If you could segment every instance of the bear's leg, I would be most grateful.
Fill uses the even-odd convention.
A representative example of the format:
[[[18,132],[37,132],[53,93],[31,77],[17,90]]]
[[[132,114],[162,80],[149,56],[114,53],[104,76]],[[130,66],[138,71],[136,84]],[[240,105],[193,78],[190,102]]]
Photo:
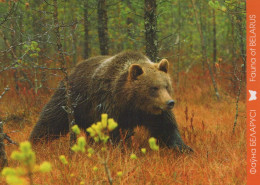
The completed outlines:
[[[66,103],[64,86],[61,84],[58,89],[52,97],[51,99],[42,110],[40,117],[32,132],[31,133],[29,140],[33,143],[48,141],[55,139],[60,137],[60,135],[64,135],[68,133],[69,129],[68,122],[68,117],[67,113],[64,109],[65,106],[66,108]]]
[[[189,146],[185,145],[185,144],[182,139],[179,132],[175,118],[172,112],[168,111],[164,111],[161,115],[153,116],[149,116],[145,122],[148,122],[144,125],[150,130],[151,134],[151,136],[156,138],[161,142],[165,143],[168,147],[177,149],[181,152],[188,152],[188,153],[193,151]]]
[[[131,141],[131,136],[135,135],[134,134],[134,130],[132,129],[128,129],[116,128],[115,130],[110,133],[110,137],[113,144],[117,144],[123,140],[125,141],[123,142],[129,142]],[[129,144],[130,145],[132,143],[129,143]]]

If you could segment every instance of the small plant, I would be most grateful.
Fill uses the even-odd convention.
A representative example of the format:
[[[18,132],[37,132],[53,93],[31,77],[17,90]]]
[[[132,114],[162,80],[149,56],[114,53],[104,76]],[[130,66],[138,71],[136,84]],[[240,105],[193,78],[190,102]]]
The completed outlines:
[[[138,159],[137,158],[136,154],[132,153],[130,156],[130,158],[136,160],[134,159]]]
[[[79,137],[77,140],[77,144],[74,144],[71,149],[75,152],[79,152],[79,151],[83,153],[85,152],[86,141],[85,137],[81,136],[83,137]]]
[[[24,45],[25,52],[24,56],[28,56],[27,57],[24,61],[24,59],[20,59],[18,60],[18,64],[14,67],[18,68],[20,66],[28,68],[32,70],[33,70],[34,76],[34,90],[35,94],[37,94],[39,89],[42,87],[42,83],[41,82],[38,78],[39,78],[39,73],[38,69],[39,65],[39,52],[42,50],[39,48],[39,44],[35,41],[31,41],[30,43]]]
[[[146,148],[142,148],[141,151],[143,154],[146,154]]]
[[[100,143],[104,144],[100,151],[95,152],[93,148],[89,147],[88,146],[87,153],[88,151],[87,157],[91,158],[93,154],[96,154],[99,158],[101,162],[105,169],[106,174],[109,182],[111,185],[113,182],[113,180],[111,176],[110,170],[108,166],[109,154],[107,147],[107,142],[109,139],[109,133],[115,129],[118,125],[114,120],[110,118],[108,120],[108,115],[106,114],[102,114],[101,117],[101,121],[91,125],[92,126],[86,129],[86,130],[94,140],[96,143]],[[85,137],[80,137],[77,139],[77,143],[73,145],[71,149],[75,152],[80,152],[85,153],[86,144],[86,140]],[[73,132],[77,134],[78,135],[80,134],[80,130],[76,124],[72,128]],[[98,167],[94,166],[93,169],[94,172],[98,171]],[[63,165],[64,163],[64,158],[60,156],[60,160],[63,161]]]
[[[100,143],[104,145],[102,147],[99,151],[95,151],[92,147],[87,146],[86,138],[83,136],[77,138],[77,143],[72,146],[71,149],[76,153],[80,152],[83,153],[87,153],[88,158],[91,159],[93,155],[97,155],[99,159],[97,162],[101,162],[101,163],[104,167],[106,175],[110,184],[113,184],[113,180],[110,171],[108,163],[109,161],[109,151],[107,147],[107,143],[110,137],[109,138],[109,133],[115,129],[118,125],[114,120],[110,118],[108,120],[108,115],[106,114],[102,114],[101,117],[101,121],[98,122],[91,125],[92,126],[86,129],[86,130],[90,135],[90,136],[96,143]],[[149,144],[151,149],[157,151],[159,150],[159,146],[156,143],[156,139],[152,137],[149,140]],[[71,130],[78,136],[80,134],[80,130],[78,126],[74,125]],[[59,158],[63,165],[68,165],[68,161],[67,161],[65,156],[63,155],[59,156]],[[134,161],[136,160],[140,162],[138,159],[139,159],[136,154],[132,153],[130,155],[130,159]],[[118,178],[122,177],[123,173],[122,171],[118,171],[116,174]],[[93,172],[95,172],[99,171],[99,169],[96,165],[92,167]],[[146,148],[142,148],[141,151],[144,156],[147,153]]]
[[[108,119],[108,115],[106,114],[102,114],[101,117],[101,122],[97,122],[97,123],[92,125],[91,127],[87,128],[87,131],[90,135],[95,141],[95,142],[99,142],[100,141],[104,143],[104,144],[107,143],[107,142],[109,138],[109,132],[113,131],[118,125],[112,118]]]
[[[152,150],[159,151],[159,147],[156,142],[156,139],[153,137],[152,136],[149,140],[149,145]]]
[[[45,161],[41,165],[37,165],[36,162],[36,158],[35,154],[32,150],[30,142],[27,141],[20,143],[19,151],[13,151],[11,155],[11,158],[20,162],[20,166],[15,168],[7,167],[3,168],[2,175],[6,177],[6,182],[11,185],[28,184],[32,185],[33,183],[33,174],[37,173],[41,173],[50,172],[52,167],[50,163]],[[26,177],[30,178],[29,179],[29,182],[27,182]]]
[[[68,163],[68,162],[65,156],[64,155],[60,155],[59,158],[62,164],[67,165]]]

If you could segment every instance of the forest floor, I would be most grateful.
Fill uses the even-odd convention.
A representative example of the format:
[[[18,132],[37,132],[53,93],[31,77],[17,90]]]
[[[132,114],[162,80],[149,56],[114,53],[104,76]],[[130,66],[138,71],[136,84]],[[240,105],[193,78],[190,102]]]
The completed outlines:
[[[195,150],[194,154],[190,155],[178,155],[171,149],[160,147],[159,152],[150,150],[148,142],[149,135],[144,128],[136,128],[136,134],[132,139],[132,147],[120,145],[116,147],[108,146],[109,154],[108,164],[114,184],[129,184],[133,185],[146,184],[160,184],[164,185],[181,184],[223,185],[232,184],[246,184],[246,113],[245,90],[242,90],[241,97],[239,103],[239,115],[237,124],[234,135],[232,132],[236,108],[236,96],[229,86],[229,81],[219,76],[218,78],[221,101],[215,98],[214,91],[208,73],[204,74],[196,68],[191,70],[188,74],[181,73],[179,87],[174,83],[176,105],[174,110],[181,134],[185,142]],[[67,136],[48,144],[39,145],[34,148],[38,165],[44,161],[49,161],[52,165],[52,170],[50,173],[33,175],[33,180],[35,184],[47,184],[51,185],[72,184],[109,184],[103,165],[98,156],[94,154],[91,158],[87,157],[87,153],[77,153],[73,155],[71,160],[69,160],[69,137]],[[41,110],[50,97],[53,91],[46,92],[40,91],[36,96],[33,92],[33,90],[21,89],[18,94],[14,89],[13,74],[11,71],[3,73],[0,77],[0,93],[9,84],[10,89],[0,101],[0,116],[5,123],[4,130],[14,141],[19,142],[27,140],[34,124],[36,123]],[[10,158],[12,151],[19,150],[17,146],[10,144],[6,144],[6,150],[10,167],[15,167],[20,164]],[[69,161],[69,165],[64,166],[59,159],[59,155],[65,155]],[[52,80],[49,85],[53,87],[57,86],[58,80]],[[95,151],[99,151],[102,146],[95,146],[91,144]],[[147,148],[147,154],[141,153],[140,148]],[[133,152],[137,155],[137,159],[131,159],[130,156]],[[4,178],[0,176],[0,184],[5,184]],[[123,172],[121,176],[117,174],[119,171]],[[92,169],[97,166],[96,170]]]

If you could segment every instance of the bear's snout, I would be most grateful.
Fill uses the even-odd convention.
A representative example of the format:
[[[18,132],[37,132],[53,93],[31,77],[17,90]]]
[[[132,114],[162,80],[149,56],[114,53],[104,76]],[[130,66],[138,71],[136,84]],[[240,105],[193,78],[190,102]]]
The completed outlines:
[[[173,108],[175,104],[174,100],[170,100],[166,102],[167,107],[168,109],[172,109]]]

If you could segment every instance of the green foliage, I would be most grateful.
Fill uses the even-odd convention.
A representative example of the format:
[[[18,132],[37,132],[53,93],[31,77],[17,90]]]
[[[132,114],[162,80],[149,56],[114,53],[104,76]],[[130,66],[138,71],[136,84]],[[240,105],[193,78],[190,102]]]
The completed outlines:
[[[123,173],[122,171],[118,171],[117,174],[118,177],[120,177],[124,174]]]
[[[130,156],[131,159],[136,160],[137,158],[136,154],[132,153]]]
[[[109,119],[108,122],[108,129],[109,131],[113,131],[118,125],[113,119]]]
[[[16,168],[5,167],[2,171],[2,175],[6,177],[6,180],[7,184],[13,185],[24,184],[26,181],[22,178],[20,177],[23,176],[26,172],[22,168],[18,168],[14,169]]]
[[[51,171],[52,167],[50,163],[45,161],[40,165],[39,171],[44,173],[49,172]]]
[[[246,1],[236,0],[227,0],[225,1],[226,7],[227,5],[230,11],[231,9],[231,11],[239,9],[242,10],[244,9],[246,5]]]
[[[106,144],[109,138],[109,132],[113,131],[118,125],[112,118],[108,119],[108,115],[106,114],[102,114],[101,117],[101,121],[91,125],[92,126],[86,129],[86,130],[95,141],[96,142],[101,142],[104,144]],[[85,137],[79,137],[77,140],[77,144],[75,144],[72,148],[72,149],[74,152],[78,152],[80,151],[84,153],[85,151],[86,141]],[[77,125],[73,125],[72,129],[77,135],[81,132],[80,131]],[[89,147],[87,151],[88,151],[88,156],[91,157],[94,153],[94,149],[90,147]],[[106,151],[106,147],[104,147],[103,146],[102,151]]]
[[[88,148],[88,157],[91,157],[94,153],[95,152],[93,148]]]
[[[85,152],[86,141],[85,137],[79,137],[77,140],[77,144],[74,144],[71,149],[75,152],[79,152],[79,151],[83,153]]]
[[[91,125],[92,126],[86,129],[87,131],[94,140],[95,142],[99,142],[104,145],[103,146],[99,151],[95,151],[92,147],[88,147],[87,151],[87,155],[90,159],[93,155],[97,155],[99,157],[100,161],[96,161],[104,165],[106,174],[107,174],[109,180],[110,179],[111,179],[108,165],[109,159],[109,151],[107,147],[107,142],[109,138],[109,133],[115,129],[118,125],[113,119],[109,118],[107,114],[102,114],[101,117],[101,121]],[[75,153],[80,152],[85,153],[86,143],[85,137],[79,137],[76,144],[72,147],[72,149]],[[150,138],[149,140],[149,144],[151,149],[157,151],[159,150],[159,146],[156,143],[156,139],[154,138]],[[61,155],[59,158],[61,162],[65,165],[69,163],[67,161],[65,157],[66,156]],[[80,131],[77,125],[73,125],[72,129],[75,133],[80,134]],[[138,162],[138,158],[136,154],[132,153],[131,152],[130,157],[133,161],[137,160]],[[118,171],[116,176],[120,177],[124,174],[123,173],[122,171]],[[95,172],[99,171],[97,166],[93,166],[93,171]],[[145,156],[146,153],[146,148],[142,148],[141,151]]]
[[[27,3],[17,3],[16,14],[10,17],[3,27],[3,32],[8,41],[11,45],[17,58],[17,63],[16,68],[33,68],[42,66],[48,67],[46,61],[52,61],[51,67],[55,67],[55,62],[57,58],[55,36],[52,32],[53,22],[52,17],[53,7],[43,1],[30,1]],[[189,0],[179,0],[175,1],[157,1],[157,22],[158,44],[160,49],[159,53],[160,57],[171,57],[175,62],[180,55],[180,70],[186,70],[191,64],[200,62],[201,58],[199,32],[195,31],[196,23],[191,1]],[[245,28],[245,12],[246,0],[210,0],[208,1],[195,1],[196,7],[199,14],[207,48],[208,56],[212,56],[213,51],[212,14],[213,9],[216,10],[217,53],[218,57],[227,59],[222,61],[231,63],[240,51],[240,37],[245,38],[245,32],[239,32]],[[139,50],[144,53],[145,51],[144,18],[143,20],[144,8],[144,1],[133,0],[131,1],[122,1],[112,0],[107,2],[109,46],[110,55],[128,49]],[[61,1],[58,5],[59,19],[62,24],[61,35],[63,50],[70,66],[76,64],[71,62],[71,56],[76,56],[76,60],[81,58],[84,54],[84,41],[85,35],[83,18],[86,1]],[[87,8],[89,25],[88,26],[88,42],[91,47],[91,56],[100,55],[99,42],[97,28],[97,1],[89,0]],[[3,38],[0,42],[0,51],[6,50],[8,61],[12,61],[12,50],[5,43]],[[0,17],[5,15],[11,7],[6,3],[2,3],[0,10]],[[35,83],[35,93],[42,85],[37,80]],[[232,24],[242,22],[242,25],[233,30]],[[178,43],[180,43],[180,51],[178,48]],[[245,39],[243,41],[245,46]]]
[[[62,164],[67,165],[68,163],[68,162],[65,156],[64,155],[60,155],[59,158],[62,163]]]
[[[43,173],[50,172],[52,167],[50,163],[45,161],[40,165],[36,165],[36,158],[35,154],[32,150],[30,142],[26,141],[21,143],[20,142],[19,151],[13,151],[11,155],[11,158],[20,162],[20,166],[16,168],[5,167],[2,172],[2,175],[6,177],[6,181],[7,183],[12,185],[19,184],[27,184],[27,183],[24,177],[27,176],[30,180],[30,184],[32,184],[32,175],[35,173]]]
[[[107,142],[109,138],[109,133],[115,129],[116,129],[118,125],[112,118],[108,118],[108,114],[102,114],[101,117],[101,121],[98,122],[91,125],[92,126],[86,129],[87,131],[94,140],[95,142],[103,144],[103,147],[99,150],[95,151],[92,147],[88,147],[86,141],[85,137],[82,136],[77,139],[77,143],[71,148],[75,153],[80,152],[85,153],[86,147],[88,148],[87,150],[87,154],[88,158],[92,158],[93,155],[97,155],[99,159],[100,160],[96,163],[101,163],[105,168],[105,172],[108,177],[108,179],[111,179],[110,175],[110,171],[108,166],[109,158],[109,152],[107,144]],[[156,139],[152,137],[149,140],[149,144],[151,149],[157,151],[159,150],[159,146],[156,143]],[[61,155],[59,158],[62,164],[67,165],[68,163],[64,155]],[[139,162],[137,155],[131,152],[130,157],[131,160]],[[80,133],[80,131],[77,125],[73,125],[72,129],[78,136]],[[97,166],[93,166],[92,170],[96,173],[99,169]],[[121,177],[123,174],[122,170],[117,172],[117,177]],[[146,148],[142,148],[141,151],[144,156],[147,152]]]
[[[22,65],[33,67],[37,66],[38,64],[39,66],[37,57],[39,57],[39,53],[41,50],[39,47],[38,43],[36,41],[32,41],[27,44],[24,44],[23,46],[25,54],[25,56],[29,56],[29,59],[27,60],[18,60],[18,63]],[[33,61],[32,63],[29,61]]]
[[[142,148],[141,151],[143,154],[146,154],[146,148]]]
[[[209,6],[213,7],[212,8],[220,10],[224,12],[226,11],[226,7],[222,5],[222,7],[219,2],[220,1],[214,1],[216,2],[210,1],[209,2]]]
[[[35,164],[35,160],[36,160],[35,154],[32,150],[31,148],[31,144],[27,141],[26,142],[22,142],[19,147],[20,151],[16,151],[12,152],[11,157],[11,158],[20,162],[25,166],[30,167],[28,168],[32,168]]]
[[[74,125],[72,126],[72,130],[75,134],[76,132],[76,135],[79,135],[80,134],[80,130],[78,126],[79,125]]]
[[[108,119],[108,115],[106,114],[102,114],[101,117],[101,121],[91,125],[92,126],[86,129],[87,131],[94,140],[95,142],[99,142],[103,143],[104,146],[102,147],[100,151],[95,152],[93,148],[89,147],[88,147],[87,151],[88,153],[87,155],[90,159],[94,153],[95,154],[98,155],[101,161],[97,162],[101,162],[104,166],[106,170],[105,171],[110,180],[110,174],[109,169],[107,164],[109,159],[109,155],[106,144],[109,138],[109,132],[113,131],[118,125],[112,118]],[[77,143],[73,145],[71,149],[75,152],[80,152],[85,153],[85,149],[87,144],[86,141],[85,137],[80,137],[77,139]],[[81,133],[77,125],[72,126],[73,133],[74,131],[77,135]],[[65,157],[66,156],[60,156],[60,159],[63,164],[67,164]],[[94,166],[92,171],[97,172],[98,171],[98,167]]]
[[[94,166],[93,169],[94,172],[97,172],[98,171],[98,167]]]
[[[24,51],[23,58],[24,59],[19,59],[17,60],[17,64],[14,66],[17,68],[26,68],[30,69],[33,73],[34,77],[34,82],[33,87],[34,85],[34,91],[36,95],[38,93],[38,89],[42,88],[42,84],[40,80],[39,79],[39,72],[37,68],[40,66],[39,59],[39,53],[41,50],[39,47],[39,46],[38,42],[34,41],[32,41],[25,44],[23,46]]]
[[[113,119],[107,119],[107,114],[102,114],[101,118],[101,122],[97,122],[96,124],[92,124],[92,126],[86,129],[86,130],[94,140],[95,142],[99,142],[100,141],[104,143],[106,143],[108,141],[109,137],[108,133],[114,130],[118,125]]]
[[[154,137],[151,137],[149,140],[149,145],[152,150],[158,151],[159,150],[159,146],[157,145],[156,140]]]
[[[102,114],[101,117],[101,121],[91,125],[92,126],[86,129],[87,131],[93,139],[97,142],[101,142],[104,144],[106,144],[109,138],[109,132],[113,131],[118,125],[112,118],[108,119],[108,115],[106,114]],[[72,146],[72,150],[75,152],[79,152],[79,151],[83,153],[85,152],[85,148],[87,143],[85,137],[82,136],[77,139],[77,143]],[[72,127],[73,133],[74,131],[77,135],[80,134],[80,131],[77,125],[75,125]],[[88,151],[88,156],[91,157],[94,153],[94,149],[90,147],[87,151]],[[106,148],[104,147],[103,146],[102,151],[106,151]]]

